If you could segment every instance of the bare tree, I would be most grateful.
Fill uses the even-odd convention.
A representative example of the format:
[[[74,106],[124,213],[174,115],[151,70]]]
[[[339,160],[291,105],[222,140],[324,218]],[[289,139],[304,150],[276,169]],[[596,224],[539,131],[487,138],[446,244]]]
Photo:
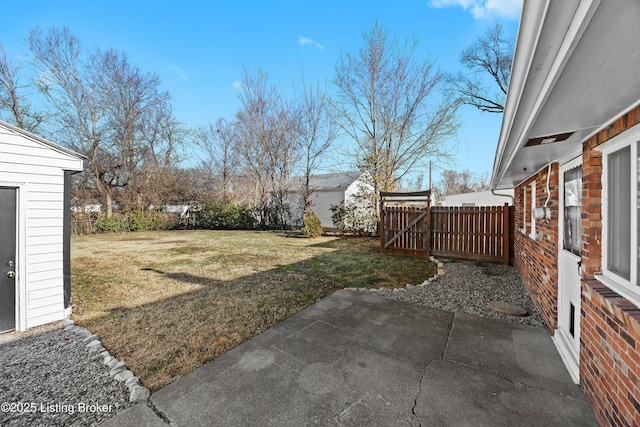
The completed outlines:
[[[29,85],[19,83],[19,77],[21,66],[10,60],[4,47],[0,43],[0,115],[10,122],[23,129],[30,132],[36,131],[46,118],[46,113],[41,111],[36,111],[29,101],[29,95],[26,91]]]
[[[59,30],[54,28],[45,33],[38,29],[30,31],[29,45],[40,74],[36,85],[54,110],[59,138],[67,141],[67,145],[88,157],[87,167],[92,173],[91,182],[106,205],[107,216],[111,216],[113,203],[118,197],[123,204],[137,209],[148,207],[151,198],[157,201],[157,197],[146,197],[140,190],[149,186],[141,181],[149,180],[149,174],[156,174],[161,167],[167,172],[175,161],[176,147],[185,138],[185,131],[173,115],[168,94],[158,90],[160,82],[157,76],[144,73],[130,63],[126,54],[110,50],[103,52],[96,50],[88,56],[81,48],[79,40],[66,29]]]
[[[468,71],[460,72],[454,77],[450,78],[451,83],[458,93],[461,101],[465,104],[470,105],[482,111],[498,113],[503,113],[504,105],[510,77],[513,54],[513,41],[504,37],[502,23],[496,22],[493,26],[487,29],[484,35],[478,37],[476,41],[461,53],[460,62]],[[487,78],[491,83],[487,84]]]
[[[460,172],[453,170],[444,170],[438,183],[434,186],[434,191],[439,199],[448,195],[482,191],[485,191],[489,189],[489,178],[488,174],[482,174],[478,175],[468,170],[465,170]]]
[[[302,82],[302,91],[297,101],[298,117],[298,134],[303,172],[303,177],[300,187],[300,209],[302,217],[313,207],[313,190],[310,185],[311,176],[317,171],[321,158],[329,149],[333,141],[337,138],[338,128],[330,116],[330,99],[325,88],[321,88],[319,82],[314,86],[306,86],[303,75]]]
[[[390,39],[386,30],[377,23],[371,31],[363,33],[363,46],[357,54],[344,53],[336,67],[335,84],[338,90],[333,103],[336,117],[343,131],[356,142],[358,149],[358,162],[361,169],[369,171],[376,198],[379,191],[393,191],[403,177],[427,158],[441,158],[447,155],[446,141],[456,134],[459,126],[456,115],[458,103],[444,96],[441,91],[444,87],[445,77],[429,58],[421,60],[416,57],[417,40],[401,42],[396,38]]]
[[[108,167],[110,159],[103,150],[104,127],[103,123],[107,108],[108,96],[102,83],[106,78],[102,75],[103,69],[97,65],[102,61],[97,53],[87,58],[83,58],[79,40],[65,28],[61,30],[51,29],[45,34],[39,29],[31,30],[29,38],[29,44],[36,66],[40,72],[36,85],[54,110],[55,120],[59,125],[57,130],[60,139],[66,141],[68,146],[88,157],[87,167],[91,169],[94,177],[93,182],[99,194],[104,200],[107,210],[107,215],[111,217],[114,192],[113,177],[113,168]]]
[[[130,196],[121,200],[123,207],[135,210],[145,210],[152,205],[158,208],[172,199],[174,166],[178,163],[177,148],[182,145],[187,134],[181,123],[174,116],[169,93],[159,91],[160,79],[156,74],[144,73],[132,64],[125,53],[119,53],[112,50],[102,53],[103,65],[105,72],[105,93],[109,94],[107,107],[106,124],[107,128],[104,151],[110,158],[110,164],[113,171],[114,185]]]
[[[231,191],[232,181],[235,175],[237,175],[240,161],[237,148],[237,124],[220,117],[215,124],[211,123],[206,127],[199,129],[197,136],[197,144],[204,150],[205,158],[202,160],[204,169],[214,178],[219,182],[218,190],[219,194],[219,199],[223,202],[228,202],[231,198]]]
[[[260,226],[283,227],[287,226],[288,208],[285,203],[286,184],[291,174],[291,170],[297,156],[297,144],[294,112],[286,102],[277,86],[269,84],[267,75],[260,70],[253,76],[246,69],[242,79],[242,86],[239,97],[243,107],[237,112],[238,126],[238,147],[243,160],[243,166],[254,178],[260,213]]]

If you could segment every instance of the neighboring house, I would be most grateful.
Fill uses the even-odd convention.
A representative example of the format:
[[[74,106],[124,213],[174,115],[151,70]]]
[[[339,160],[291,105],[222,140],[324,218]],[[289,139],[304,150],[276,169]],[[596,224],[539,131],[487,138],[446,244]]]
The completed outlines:
[[[148,210],[154,212],[156,211],[161,212],[176,214],[181,218],[185,216],[193,205],[195,203],[191,203],[187,204],[169,204],[163,205],[157,208],[156,206],[152,205],[148,207]]]
[[[97,203],[91,203],[80,206],[76,205],[71,207],[71,211],[75,213],[98,213],[102,211],[102,206],[101,204],[96,202]]]
[[[515,263],[532,297],[542,314],[568,369],[575,381],[580,383],[599,421],[604,425],[640,425],[640,202],[639,198],[640,156],[640,2],[628,0],[525,0],[517,40],[511,78],[492,178],[492,189],[515,188]]]
[[[164,205],[161,210],[162,212],[178,214],[180,218],[184,218],[191,206],[191,204],[173,204],[171,205]]]
[[[513,189],[499,191],[494,194],[490,191],[484,191],[468,193],[464,193],[445,196],[443,201],[438,204],[441,206],[503,206],[505,203],[513,206],[513,199],[514,193]]]
[[[15,330],[23,331],[32,327],[65,318],[71,312],[70,233],[71,174],[83,170],[83,156],[6,123],[0,121],[0,234],[2,238],[0,246],[0,332]]]
[[[314,175],[310,179],[310,187],[313,192],[312,196],[313,204],[311,209],[319,217],[323,229],[335,229],[332,218],[331,206],[338,205],[342,202],[347,203],[358,203],[358,195],[369,193],[373,191],[373,187],[366,183],[366,173],[356,171]],[[304,177],[294,177],[287,183],[287,193],[284,201],[290,206],[291,214],[291,222],[295,225],[299,225],[302,215],[300,204],[300,192]]]

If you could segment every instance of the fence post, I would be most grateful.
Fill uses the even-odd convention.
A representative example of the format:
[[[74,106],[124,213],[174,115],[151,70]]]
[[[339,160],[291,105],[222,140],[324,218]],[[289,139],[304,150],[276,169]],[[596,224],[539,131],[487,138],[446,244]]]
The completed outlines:
[[[509,265],[511,247],[510,246],[510,222],[509,207],[508,203],[504,203],[502,214],[503,226],[503,260],[504,264]]]
[[[426,253],[426,257],[429,258],[431,255],[431,240],[432,242],[431,235],[431,211],[432,207],[429,202],[427,206],[427,211],[428,209],[427,215],[425,221],[426,226],[425,233],[425,240],[424,245]]]
[[[379,220],[380,245],[380,253],[384,255],[385,248],[384,250],[385,242],[385,230],[384,225],[385,221],[384,212],[384,202],[382,196],[380,195],[379,201],[380,205]]]

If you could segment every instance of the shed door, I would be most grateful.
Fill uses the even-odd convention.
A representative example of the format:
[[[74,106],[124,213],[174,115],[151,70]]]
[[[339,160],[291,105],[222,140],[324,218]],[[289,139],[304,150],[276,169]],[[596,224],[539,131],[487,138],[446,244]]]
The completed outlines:
[[[16,202],[17,190],[14,188],[0,187],[0,332],[3,332],[15,329],[16,307],[16,299],[15,295],[16,281],[15,277],[16,267],[15,263],[16,249]]]

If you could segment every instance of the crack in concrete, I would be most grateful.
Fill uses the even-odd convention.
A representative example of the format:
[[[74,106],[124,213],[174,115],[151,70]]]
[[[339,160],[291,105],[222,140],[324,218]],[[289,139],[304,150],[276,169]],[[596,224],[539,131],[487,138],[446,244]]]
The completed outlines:
[[[432,359],[423,369],[422,375],[419,383],[419,387],[418,392],[415,398],[413,403],[413,407],[411,408],[412,416],[418,422],[417,426],[422,427],[422,422],[420,418],[416,412],[416,409],[418,404],[418,400],[422,394],[423,388],[423,383],[426,376],[426,372],[429,367],[433,362]]]
[[[455,312],[452,318],[451,322],[448,326],[449,328],[449,332],[447,336],[447,340],[445,346],[441,359],[446,361],[445,357],[450,343],[453,330],[457,315]]]
[[[434,361],[435,360],[431,360],[423,369],[422,375],[419,383],[419,387],[418,392],[414,400],[413,405],[411,409],[412,417],[414,419],[418,422],[417,427],[422,427],[422,422],[420,418],[416,412],[418,401],[422,393],[423,389],[423,385],[426,375],[427,370]],[[447,338],[446,344],[441,356],[440,355],[440,360],[446,361],[445,357],[449,344],[455,320],[455,314],[448,325],[449,331]]]
[[[149,408],[166,424],[168,425],[172,425],[170,418],[163,412],[155,406],[151,400],[152,399],[148,399],[146,403]]]

